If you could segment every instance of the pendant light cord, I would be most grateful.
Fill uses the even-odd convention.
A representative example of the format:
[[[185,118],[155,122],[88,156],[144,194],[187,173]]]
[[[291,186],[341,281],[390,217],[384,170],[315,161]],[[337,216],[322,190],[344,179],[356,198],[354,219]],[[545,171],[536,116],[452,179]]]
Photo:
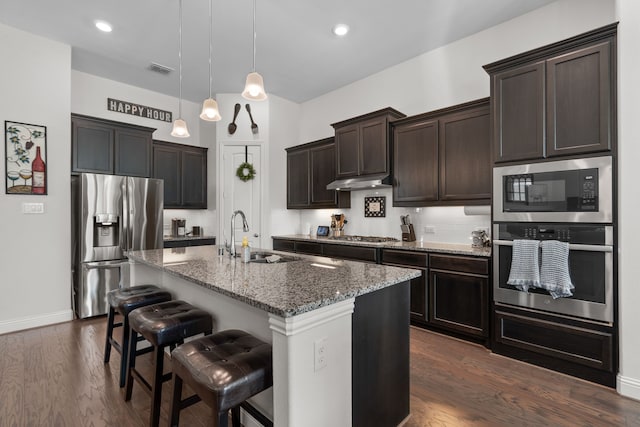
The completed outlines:
[[[180,0],[179,3],[179,117],[181,120],[182,116],[181,112],[182,110],[182,10],[183,0]]]
[[[253,0],[253,72],[255,72],[256,68],[255,64],[256,52],[256,0]]]
[[[212,29],[213,25],[212,10],[212,6],[213,0],[209,0],[209,19],[210,23],[209,34],[209,98],[212,99]]]

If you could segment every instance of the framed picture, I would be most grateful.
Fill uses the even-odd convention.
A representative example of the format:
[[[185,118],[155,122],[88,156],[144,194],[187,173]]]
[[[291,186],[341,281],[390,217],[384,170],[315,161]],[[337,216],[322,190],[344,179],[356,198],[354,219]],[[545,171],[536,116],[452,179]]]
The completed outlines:
[[[20,194],[47,195],[46,150],[46,127],[38,125],[9,121],[5,121],[5,158],[6,172],[5,176],[6,186],[6,194]]]
[[[379,196],[377,197],[364,197],[365,211],[365,217],[385,217],[385,212],[386,196]]]

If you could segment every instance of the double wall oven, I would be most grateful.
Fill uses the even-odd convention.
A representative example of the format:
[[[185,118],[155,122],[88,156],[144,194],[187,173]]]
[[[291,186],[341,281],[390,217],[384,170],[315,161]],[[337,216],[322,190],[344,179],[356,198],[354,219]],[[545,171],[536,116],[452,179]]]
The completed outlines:
[[[493,184],[494,188],[493,223],[494,270],[493,289],[495,302],[612,325],[614,320],[614,273],[613,180],[612,156],[598,157],[499,167],[494,168]],[[569,243],[569,273],[575,288],[571,297],[553,299],[546,290],[530,289],[528,293],[520,291],[507,283],[511,266],[513,241],[518,239],[557,240]]]

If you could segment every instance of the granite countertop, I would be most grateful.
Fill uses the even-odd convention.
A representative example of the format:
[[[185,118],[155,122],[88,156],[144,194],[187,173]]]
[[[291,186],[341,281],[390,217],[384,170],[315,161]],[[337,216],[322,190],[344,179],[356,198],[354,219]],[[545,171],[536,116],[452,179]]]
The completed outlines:
[[[174,236],[167,235],[163,236],[163,241],[175,241],[196,240],[215,239],[215,236],[204,235],[200,236],[191,236],[193,235],[185,236]]]
[[[218,255],[216,246],[201,246],[175,249],[162,249],[139,251],[132,251],[128,255],[131,260],[145,264],[266,311],[284,317],[290,317],[317,309],[344,300],[362,295],[421,276],[420,270],[310,256],[273,251],[268,252],[296,259],[293,261],[269,264],[263,263],[243,263],[240,258],[231,259],[228,254],[222,256]],[[260,248],[252,250],[260,253]]]
[[[373,242],[351,241],[339,240],[323,237],[318,237],[300,234],[293,235],[272,236],[273,239],[282,239],[324,243],[356,246],[377,247],[381,248],[414,251],[435,252],[451,254],[476,256],[483,257],[491,257],[491,247],[479,248],[474,248],[469,244],[435,243],[437,242],[421,242],[417,241],[413,242],[394,241],[386,242]]]

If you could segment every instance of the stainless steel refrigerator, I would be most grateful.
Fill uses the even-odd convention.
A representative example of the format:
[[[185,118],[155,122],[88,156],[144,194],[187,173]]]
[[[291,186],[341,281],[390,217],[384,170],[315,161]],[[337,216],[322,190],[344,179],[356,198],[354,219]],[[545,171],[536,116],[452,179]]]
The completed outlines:
[[[72,177],[72,257],[73,297],[74,309],[79,319],[104,314],[108,311],[106,295],[110,290],[129,286],[129,267],[126,255],[128,251],[163,248],[163,180],[96,174],[87,174]]]

